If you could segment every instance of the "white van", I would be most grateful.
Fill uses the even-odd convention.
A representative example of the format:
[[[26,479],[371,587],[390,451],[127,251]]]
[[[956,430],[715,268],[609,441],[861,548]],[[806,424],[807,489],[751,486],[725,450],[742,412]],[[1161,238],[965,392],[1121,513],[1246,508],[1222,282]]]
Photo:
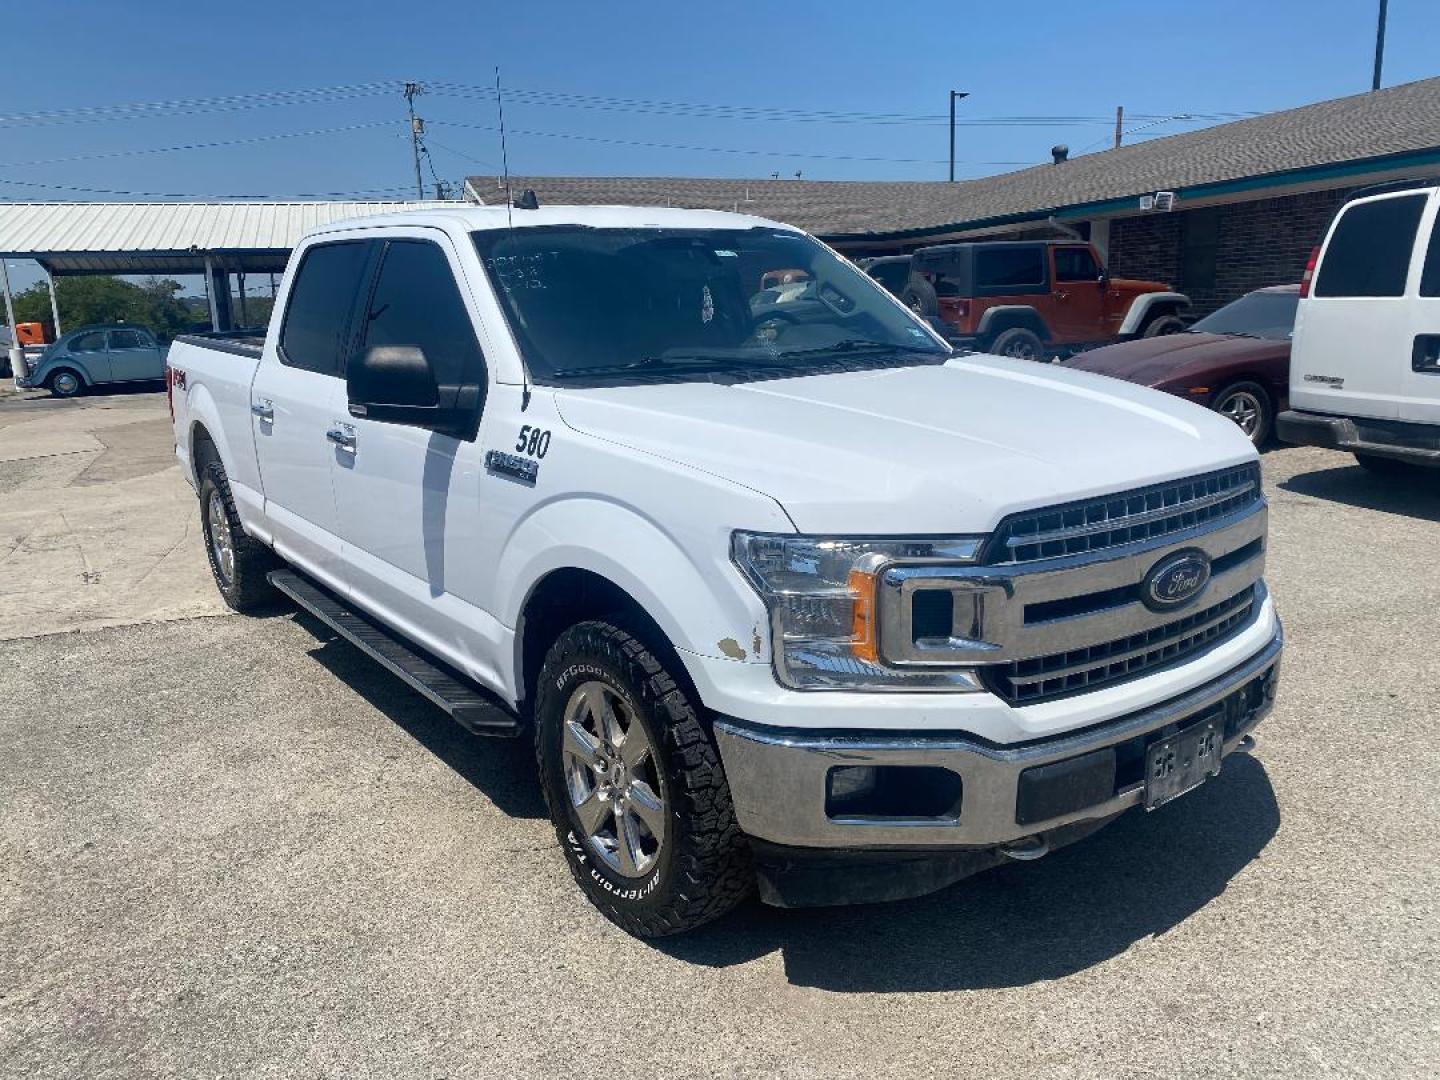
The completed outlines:
[[[1278,435],[1285,441],[1351,451],[1362,465],[1377,471],[1393,471],[1407,463],[1440,468],[1440,229],[1436,229],[1440,202],[1440,179],[1401,182],[1360,192],[1345,205],[1307,267],[1294,334],[1290,379],[1290,410],[1278,416]]]

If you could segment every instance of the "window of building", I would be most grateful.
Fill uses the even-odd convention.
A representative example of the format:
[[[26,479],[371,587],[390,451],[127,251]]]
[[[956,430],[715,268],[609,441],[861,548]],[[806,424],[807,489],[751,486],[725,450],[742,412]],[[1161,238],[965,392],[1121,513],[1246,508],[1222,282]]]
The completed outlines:
[[[1220,212],[1220,208],[1202,208],[1183,212],[1180,218],[1180,262],[1179,283],[1181,291],[1200,293],[1215,291],[1217,284],[1217,276]]]

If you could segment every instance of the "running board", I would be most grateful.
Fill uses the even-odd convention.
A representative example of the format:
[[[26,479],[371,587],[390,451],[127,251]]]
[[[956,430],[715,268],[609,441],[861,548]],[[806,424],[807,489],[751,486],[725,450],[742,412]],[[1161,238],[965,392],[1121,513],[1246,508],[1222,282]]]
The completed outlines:
[[[447,713],[458,723],[474,734],[493,736],[517,736],[521,729],[520,721],[504,707],[419,653],[354,609],[333,593],[293,570],[281,569],[267,574],[271,584],[356,647]]]

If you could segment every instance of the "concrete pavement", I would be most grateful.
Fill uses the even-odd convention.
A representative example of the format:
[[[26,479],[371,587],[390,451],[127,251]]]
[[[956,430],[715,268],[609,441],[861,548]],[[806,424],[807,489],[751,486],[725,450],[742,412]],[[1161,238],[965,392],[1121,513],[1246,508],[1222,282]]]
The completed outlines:
[[[1270,577],[1290,638],[1278,710],[1261,728],[1258,755],[1231,759],[1217,780],[1150,815],[1134,811],[1094,837],[1036,863],[1003,868],[920,901],[831,911],[779,912],[753,905],[695,936],[649,945],[627,938],[590,909],[571,883],[543,811],[526,745],[477,740],[321,628],[298,616],[155,619],[214,606],[197,537],[184,535],[194,502],[139,420],[151,405],[108,402],[109,417],[55,418],[65,435],[0,427],[0,520],[65,511],[52,545],[26,541],[32,584],[0,599],[0,821],[0,1076],[769,1077],[1420,1077],[1440,1072],[1440,731],[1432,718],[1440,684],[1434,625],[1440,592],[1431,564],[1440,541],[1440,487],[1377,481],[1332,452],[1290,448],[1265,455],[1272,514]],[[88,607],[71,598],[87,562],[130,584]],[[58,447],[58,459],[14,454],[37,445]],[[20,637],[28,624],[82,631]],[[30,605],[25,619],[10,615],[13,595]]]

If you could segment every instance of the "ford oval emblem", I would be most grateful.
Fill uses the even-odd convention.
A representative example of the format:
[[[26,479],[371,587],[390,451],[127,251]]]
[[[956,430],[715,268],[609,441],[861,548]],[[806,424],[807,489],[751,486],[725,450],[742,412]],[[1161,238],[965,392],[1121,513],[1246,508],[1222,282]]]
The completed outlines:
[[[1154,611],[1167,611],[1180,607],[1200,593],[1209,581],[1211,573],[1210,558],[1201,550],[1187,550],[1170,555],[1155,565],[1146,575],[1140,585],[1142,603]]]

